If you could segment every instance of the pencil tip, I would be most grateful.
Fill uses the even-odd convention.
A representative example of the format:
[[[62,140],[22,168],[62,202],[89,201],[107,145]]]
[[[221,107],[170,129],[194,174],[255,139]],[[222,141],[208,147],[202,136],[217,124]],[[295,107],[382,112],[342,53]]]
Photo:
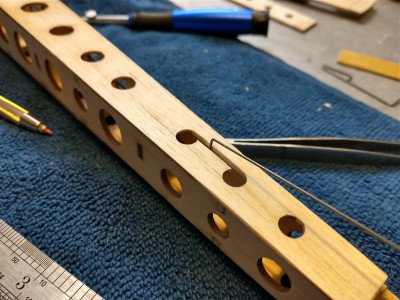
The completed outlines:
[[[43,131],[44,134],[48,135],[52,135],[53,133],[54,132],[50,129],[49,128],[45,128]]]

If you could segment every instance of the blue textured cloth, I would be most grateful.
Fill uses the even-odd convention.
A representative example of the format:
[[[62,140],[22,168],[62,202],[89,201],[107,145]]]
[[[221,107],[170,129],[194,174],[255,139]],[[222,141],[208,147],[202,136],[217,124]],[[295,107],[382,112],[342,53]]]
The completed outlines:
[[[145,182],[106,147],[4,53],[0,52],[0,93],[30,110],[32,114],[44,120],[54,131],[54,136],[47,137],[24,130],[4,121],[0,120],[0,217],[12,226],[48,255],[107,299],[153,299],[162,298],[191,299],[268,299],[268,294],[203,236]],[[198,35],[146,31],[134,32],[120,25],[98,27],[99,31],[214,128],[226,137],[338,136],[393,140],[400,141],[400,123],[377,112],[281,62],[277,59],[237,41]],[[308,163],[296,161],[265,160],[264,164],[395,242],[400,244],[400,167],[371,165],[359,166],[343,164]],[[327,211],[300,197],[299,198],[388,274],[387,286],[398,295],[400,291],[400,255]],[[101,13],[126,13],[133,10],[160,10],[173,8],[167,1],[99,1],[70,1],[63,1],[79,14],[90,8],[95,8]]]

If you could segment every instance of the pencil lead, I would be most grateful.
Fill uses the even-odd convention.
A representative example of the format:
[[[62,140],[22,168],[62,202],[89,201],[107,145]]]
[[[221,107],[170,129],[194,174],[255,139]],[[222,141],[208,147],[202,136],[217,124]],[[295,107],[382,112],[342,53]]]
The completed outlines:
[[[47,135],[52,135],[53,133],[54,132],[50,129],[46,127],[42,132]]]

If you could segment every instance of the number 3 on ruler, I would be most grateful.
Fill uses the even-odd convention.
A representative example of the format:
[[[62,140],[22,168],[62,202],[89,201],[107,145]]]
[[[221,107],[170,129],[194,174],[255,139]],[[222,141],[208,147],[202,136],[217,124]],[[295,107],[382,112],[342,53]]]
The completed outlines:
[[[26,277],[23,277],[22,283],[20,282],[19,281],[16,285],[16,288],[21,290],[22,289],[26,286],[24,285],[30,282],[30,278],[28,276],[24,276]]]

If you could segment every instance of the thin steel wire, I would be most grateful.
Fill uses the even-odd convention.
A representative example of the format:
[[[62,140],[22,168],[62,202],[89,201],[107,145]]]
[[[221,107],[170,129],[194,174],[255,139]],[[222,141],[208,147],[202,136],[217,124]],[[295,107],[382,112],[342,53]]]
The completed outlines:
[[[267,174],[275,178],[301,193],[310,199],[326,208],[368,234],[383,243],[392,248],[398,252],[400,252],[400,246],[389,240],[362,224],[352,218],[339,210],[328,204],[322,200],[308,192],[286,179],[282,177],[276,173],[263,166],[251,159],[232,148],[226,145],[218,140],[214,138],[211,140],[209,148],[211,149],[214,142],[220,145],[261,169]]]

